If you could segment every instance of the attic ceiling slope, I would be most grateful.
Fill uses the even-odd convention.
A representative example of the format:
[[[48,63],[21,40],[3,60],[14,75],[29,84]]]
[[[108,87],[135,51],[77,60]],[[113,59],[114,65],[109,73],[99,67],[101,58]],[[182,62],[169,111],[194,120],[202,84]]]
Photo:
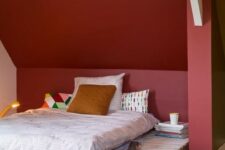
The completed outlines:
[[[65,1],[59,0],[28,0],[18,1],[0,0],[0,37],[3,43],[17,67],[22,68],[30,67],[31,68],[41,67],[46,68],[50,67],[71,68],[110,68],[147,69],[180,70],[187,70],[187,61],[186,0],[175,0],[171,1],[159,0],[121,0],[117,1],[113,0],[69,0]]]

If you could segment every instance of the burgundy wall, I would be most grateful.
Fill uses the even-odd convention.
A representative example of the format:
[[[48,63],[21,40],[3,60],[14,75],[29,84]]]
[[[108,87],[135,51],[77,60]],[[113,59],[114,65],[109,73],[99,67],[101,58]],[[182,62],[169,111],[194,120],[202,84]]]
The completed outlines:
[[[74,76],[98,76],[116,74],[124,72],[128,75],[125,76],[124,87],[124,91],[131,91],[147,89],[151,89],[150,106],[150,111],[156,115],[159,119],[164,120],[169,120],[168,114],[171,112],[180,112],[181,121],[187,121],[187,71],[162,71],[140,70],[128,70],[114,69],[116,70],[108,69],[18,69],[18,98],[21,104],[19,111],[23,111],[27,109],[40,107],[42,105],[44,98],[44,94],[47,92],[63,92],[72,93],[74,84]]]
[[[187,70],[187,59],[186,4],[186,0],[65,0],[0,0],[0,38],[5,46],[17,67],[21,68],[28,67],[33,68],[37,67],[50,68],[112,68],[154,69],[165,70]]]
[[[191,150],[212,150],[212,61],[211,46],[212,48],[211,41],[211,0],[204,0],[203,2],[204,22],[204,26],[200,27],[195,27],[193,21],[193,17],[191,11],[190,3],[188,1],[188,106],[190,129],[189,128],[190,146]]]

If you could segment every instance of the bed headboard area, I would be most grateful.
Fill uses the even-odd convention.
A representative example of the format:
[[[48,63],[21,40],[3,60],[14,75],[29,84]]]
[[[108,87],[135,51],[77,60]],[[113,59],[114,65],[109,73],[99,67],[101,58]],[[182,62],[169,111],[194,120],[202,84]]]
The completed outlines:
[[[28,109],[40,107],[43,103],[45,93],[50,92],[54,93],[59,92],[72,93],[74,86],[74,77],[79,76],[101,76],[118,74],[123,72],[127,74],[124,79],[124,92],[134,91],[146,89],[150,89],[149,106],[151,114],[152,113],[158,118],[163,121],[169,119],[169,112],[179,112],[181,121],[187,121],[188,116],[188,112],[187,108],[188,106],[187,93],[187,71],[168,71],[146,70],[115,69],[47,69],[37,68],[33,69],[27,68],[19,68],[18,71],[18,99],[21,104],[21,106],[18,111],[24,111]]]

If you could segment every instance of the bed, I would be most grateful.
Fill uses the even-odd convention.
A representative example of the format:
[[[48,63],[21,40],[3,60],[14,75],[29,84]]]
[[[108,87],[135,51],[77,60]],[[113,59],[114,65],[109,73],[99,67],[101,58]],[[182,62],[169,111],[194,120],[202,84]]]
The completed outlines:
[[[158,121],[153,115],[146,113],[131,112],[118,110],[119,111],[111,111],[107,116],[88,115],[66,112],[66,111],[50,109],[34,109],[21,113],[15,114],[0,120],[0,149],[3,150],[69,150],[108,150],[116,148],[130,140],[135,138],[150,130]]]
[[[24,111],[31,108],[38,108],[43,102],[41,96],[47,91],[55,92],[60,90],[65,91],[70,91],[74,85],[76,90],[76,79],[73,86],[71,83],[75,76],[79,76],[98,77],[101,72],[101,75],[112,74],[122,72],[122,70],[54,70],[49,70],[45,70],[45,76],[32,71],[25,72],[29,79],[34,73],[37,78],[32,78],[32,81],[28,80],[20,80],[22,85],[30,88],[20,88],[18,99],[19,99],[22,105],[19,109],[19,113],[0,120],[0,150],[100,150],[123,149],[123,145],[127,146],[129,142],[153,128],[158,121],[155,117],[147,112],[150,112],[157,116],[160,120],[165,120],[168,118],[168,114],[171,110],[181,112],[177,109],[183,109],[183,104],[180,99],[185,101],[185,89],[181,87],[186,84],[186,75],[182,72],[166,72],[126,70],[124,71],[128,74],[124,81],[125,91],[131,92],[140,89],[151,89],[151,100],[145,98],[144,104],[150,107],[150,111],[144,111],[145,113],[130,111],[124,111],[117,109],[109,109],[106,115],[92,115],[70,112],[61,110],[49,109],[35,109]],[[122,98],[122,82],[118,81],[121,85],[121,89],[115,85],[117,90],[119,90],[121,94],[118,98]],[[74,95],[73,102],[77,102],[77,94],[74,89],[73,97]],[[181,118],[186,118],[186,111],[181,114]],[[86,106],[93,106],[88,103],[82,108],[89,109]],[[105,85],[111,85],[115,83],[111,81]],[[39,81],[39,77],[45,77],[47,78]],[[123,106],[121,100],[119,101],[119,107]],[[175,80],[172,80],[167,76],[173,76]],[[60,83],[60,85],[55,85],[55,83]],[[90,80],[86,83],[84,84],[89,84]]]

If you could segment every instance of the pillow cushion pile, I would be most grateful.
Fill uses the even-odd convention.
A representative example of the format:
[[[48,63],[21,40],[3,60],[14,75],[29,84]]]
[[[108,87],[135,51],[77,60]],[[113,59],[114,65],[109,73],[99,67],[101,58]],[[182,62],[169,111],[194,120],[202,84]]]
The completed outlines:
[[[115,93],[110,104],[109,110],[120,110],[121,108],[122,92],[123,78],[125,74],[126,73],[122,73],[118,75],[105,76],[101,77],[75,77],[74,82],[75,80],[74,90],[72,99],[74,99],[77,93],[79,86],[83,84],[96,85],[113,85],[117,88],[116,89]]]
[[[148,113],[148,102],[149,90],[145,90],[141,91],[128,93],[124,93],[122,96],[122,100],[121,105],[122,110],[131,111],[135,111],[144,113]]]
[[[44,105],[43,103],[42,108],[50,108],[61,109],[65,110],[67,109],[69,104],[71,100],[71,96],[72,96],[71,94],[61,93],[54,94],[46,93],[45,96]]]
[[[110,103],[114,94],[116,90],[116,87],[113,85],[80,85],[78,90],[74,99],[70,105],[67,111],[69,112],[85,114],[100,115],[106,115],[108,112]]]

